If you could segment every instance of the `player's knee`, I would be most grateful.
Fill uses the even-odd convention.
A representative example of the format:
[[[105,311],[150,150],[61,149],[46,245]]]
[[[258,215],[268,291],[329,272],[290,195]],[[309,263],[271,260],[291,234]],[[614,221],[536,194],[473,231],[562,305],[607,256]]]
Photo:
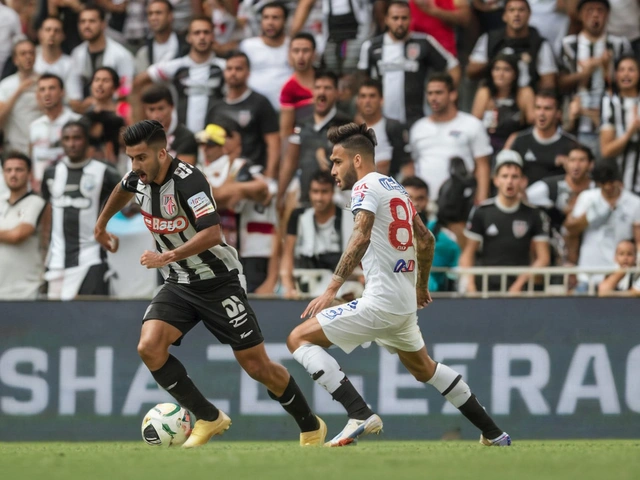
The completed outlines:
[[[242,367],[247,374],[253,379],[260,382],[266,379],[268,375],[268,365],[263,362],[257,361],[249,361],[242,364]]]
[[[437,363],[428,356],[427,362],[418,369],[411,372],[414,377],[418,382],[425,383],[431,379],[435,373]]]
[[[300,333],[300,328],[296,327],[289,335],[287,338],[286,343],[289,350],[292,353],[299,348],[302,344],[302,337]]]
[[[147,364],[153,361],[160,353],[157,345],[153,342],[143,339],[141,339],[138,344],[137,349],[139,355],[142,360]]]

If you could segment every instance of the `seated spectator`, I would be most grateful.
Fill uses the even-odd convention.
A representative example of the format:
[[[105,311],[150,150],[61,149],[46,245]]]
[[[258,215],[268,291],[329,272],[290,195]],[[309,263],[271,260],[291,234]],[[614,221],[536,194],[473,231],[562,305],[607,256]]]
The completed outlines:
[[[478,40],[469,58],[469,64],[467,68],[467,75],[472,79],[480,79],[485,77],[491,60],[500,53],[515,54],[518,59],[519,69],[518,86],[529,86],[535,90],[540,89],[553,89],[556,85],[556,75],[558,71],[552,49],[548,41],[541,36],[535,28],[529,26],[529,19],[531,11],[527,0],[506,0],[503,18],[506,25],[503,29],[492,30],[482,35]]]
[[[428,221],[427,214],[427,207],[429,200],[429,192],[427,184],[417,177],[410,177],[403,180],[402,184],[406,190],[420,218],[433,234],[436,241],[435,246],[435,250],[432,267],[443,267],[452,268],[457,266],[461,250],[456,241],[456,235],[451,231],[439,220]],[[428,287],[431,292],[440,291],[448,291],[452,290],[452,281],[445,272],[432,272],[430,274]]]
[[[640,198],[624,188],[621,175],[616,164],[612,162],[600,162],[593,168],[592,177],[598,187],[585,191],[578,196],[575,207],[564,223],[570,235],[582,235],[577,266],[586,268],[601,267],[615,267],[615,251],[619,242],[624,239],[634,238],[636,244],[640,243]],[[575,292],[586,293],[590,285],[597,285],[604,279],[604,275],[594,275],[580,274]]]
[[[471,212],[465,233],[468,239],[460,259],[460,266],[468,268],[475,265],[476,251],[482,246],[482,264],[486,266],[519,266],[544,267],[548,265],[550,260],[549,245],[549,223],[545,213],[519,200],[523,171],[523,160],[517,152],[504,150],[497,155],[494,173],[494,183],[498,192],[497,196],[481,204]],[[531,274],[524,273],[518,276],[507,276],[505,287],[511,293],[519,292],[526,288]],[[468,292],[476,292],[482,285],[482,278],[466,275],[461,280],[460,290]],[[497,276],[488,276],[488,291],[501,291],[501,278]],[[531,249],[534,249],[534,261],[531,261]]]
[[[489,75],[485,86],[480,87],[476,93],[471,113],[482,121],[489,135],[494,152],[501,151],[510,135],[521,130],[526,126],[534,122],[534,93],[530,86],[518,87],[517,81],[518,69],[517,58],[512,55],[499,54],[491,62]]]
[[[619,242],[616,248],[615,255],[615,261],[616,265],[620,270],[606,276],[604,280],[598,285],[598,296],[640,296],[640,276],[621,270],[635,267],[637,263],[637,251],[636,244],[633,240],[625,239]]]
[[[602,119],[600,129],[600,144],[602,156],[608,159],[615,159],[622,174],[625,188],[640,195],[640,118],[639,114],[640,102],[640,68],[637,58],[630,56],[625,56],[619,61],[616,67],[614,93],[605,95],[602,101]]]
[[[4,179],[9,191],[9,195],[0,197],[0,273],[0,300],[36,300],[43,279],[44,265],[41,247],[42,221],[47,203],[40,197],[29,192],[29,179],[31,172],[31,159],[20,152],[6,152],[1,161]]]

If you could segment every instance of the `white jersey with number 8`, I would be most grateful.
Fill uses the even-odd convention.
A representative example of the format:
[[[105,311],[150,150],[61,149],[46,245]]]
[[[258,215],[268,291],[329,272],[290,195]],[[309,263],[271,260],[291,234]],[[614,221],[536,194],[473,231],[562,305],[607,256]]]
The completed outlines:
[[[357,182],[352,189],[351,208],[354,215],[361,209],[374,213],[375,217],[369,246],[362,260],[365,279],[365,288],[362,298],[367,298],[375,307],[393,314],[408,314],[416,311],[417,305],[415,286],[417,269],[416,255],[413,243],[413,220],[415,210],[405,189],[392,178],[375,172],[367,175]]]

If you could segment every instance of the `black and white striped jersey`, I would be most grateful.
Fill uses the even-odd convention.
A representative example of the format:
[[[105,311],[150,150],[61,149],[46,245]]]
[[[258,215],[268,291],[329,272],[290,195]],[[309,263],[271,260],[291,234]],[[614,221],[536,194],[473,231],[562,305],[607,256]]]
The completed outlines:
[[[154,237],[158,252],[166,252],[175,249],[189,241],[197,232],[220,223],[220,217],[217,211],[211,188],[203,174],[197,169],[175,157],[170,165],[169,171],[161,186],[153,183],[146,185],[138,180],[137,186],[136,201],[140,204],[145,224]],[[222,243],[200,253],[166,266],[160,269],[166,281],[181,284],[192,284],[203,281],[236,277],[243,272],[237,252],[233,247]],[[134,173],[123,178],[123,187],[130,189]]]
[[[47,261],[47,269],[58,270],[81,266],[86,267],[103,263],[106,259],[106,252],[94,238],[94,228],[102,206],[120,180],[120,176],[114,168],[100,161],[92,159],[76,164],[70,162],[67,156],[59,162],[45,171],[42,184],[42,197],[52,205],[52,221],[50,246]]]

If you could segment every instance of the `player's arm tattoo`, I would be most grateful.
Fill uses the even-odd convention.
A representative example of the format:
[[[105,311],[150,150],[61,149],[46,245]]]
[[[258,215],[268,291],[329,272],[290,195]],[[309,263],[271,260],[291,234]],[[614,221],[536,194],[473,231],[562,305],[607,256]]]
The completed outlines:
[[[371,233],[375,218],[375,214],[366,210],[359,210],[355,217],[353,231],[347,247],[340,260],[336,268],[333,278],[336,282],[343,283],[348,278],[361,261],[369,245],[370,241]]]
[[[428,288],[429,276],[434,256],[435,248],[435,238],[428,228],[423,223],[419,216],[415,215],[413,226],[414,234],[414,238],[418,268],[417,288]]]

